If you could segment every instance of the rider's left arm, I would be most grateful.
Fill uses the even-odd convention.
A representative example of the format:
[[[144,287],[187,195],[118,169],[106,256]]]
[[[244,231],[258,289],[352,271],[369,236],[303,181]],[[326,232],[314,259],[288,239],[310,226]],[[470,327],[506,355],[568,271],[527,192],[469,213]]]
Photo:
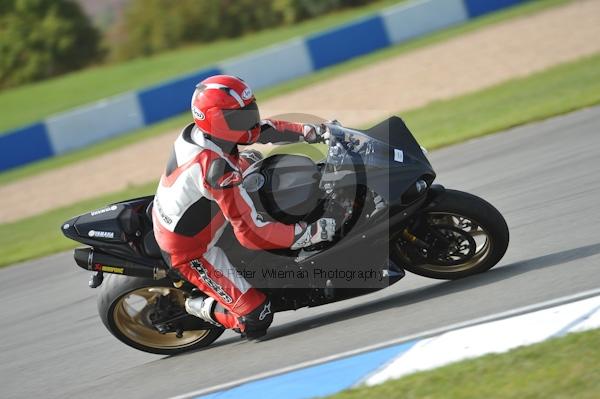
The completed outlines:
[[[297,123],[279,120],[268,119],[261,121],[261,134],[258,142],[264,144],[268,143],[287,142],[298,142],[301,137],[305,137],[307,132],[315,127],[311,125],[301,123]]]

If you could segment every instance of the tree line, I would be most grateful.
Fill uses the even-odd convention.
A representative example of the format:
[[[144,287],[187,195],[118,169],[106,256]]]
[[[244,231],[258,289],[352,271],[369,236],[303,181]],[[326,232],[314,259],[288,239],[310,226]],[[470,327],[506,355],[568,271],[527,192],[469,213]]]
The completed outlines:
[[[83,12],[78,4],[70,0],[0,0],[0,89],[44,79],[103,62],[118,62],[129,59],[151,55],[192,43],[204,43],[226,38],[234,38],[248,33],[299,22],[334,10],[366,4],[369,0],[140,0],[131,0],[119,21],[109,32],[100,32]],[[113,41],[104,40],[109,34]]]

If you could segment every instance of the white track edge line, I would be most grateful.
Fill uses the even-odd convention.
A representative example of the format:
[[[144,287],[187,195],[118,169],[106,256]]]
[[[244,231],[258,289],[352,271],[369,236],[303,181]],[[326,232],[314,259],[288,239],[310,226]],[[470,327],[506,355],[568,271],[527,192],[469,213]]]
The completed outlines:
[[[428,330],[418,333],[394,339],[352,350],[312,360],[266,372],[261,373],[234,381],[171,397],[171,399],[184,399],[208,394],[227,389],[230,389],[247,383],[306,368],[340,359],[419,339],[426,338],[442,334],[446,332],[475,325],[498,320],[568,303],[589,298],[600,294],[600,288],[598,288],[530,305],[486,316],[452,324],[447,326]]]

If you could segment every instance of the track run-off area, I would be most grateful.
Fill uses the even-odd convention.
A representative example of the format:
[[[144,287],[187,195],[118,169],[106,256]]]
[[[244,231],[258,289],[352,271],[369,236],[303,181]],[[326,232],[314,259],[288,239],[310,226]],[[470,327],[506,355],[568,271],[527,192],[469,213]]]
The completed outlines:
[[[0,320],[0,396],[7,398],[119,397],[138,398],[163,398],[211,387],[403,337],[598,288],[600,281],[597,265],[600,261],[600,213],[597,208],[600,195],[600,107],[594,107],[432,152],[431,157],[439,182],[449,188],[471,192],[488,200],[504,214],[511,231],[511,243],[505,257],[497,267],[484,274],[453,282],[438,281],[410,275],[392,287],[374,294],[321,307],[277,314],[266,341],[255,343],[241,341],[234,333],[227,333],[208,349],[173,357],[154,356],[133,350],[113,338],[103,326],[96,312],[96,292],[87,287],[88,274],[77,267],[68,252],[0,270],[0,302],[3,308]]]

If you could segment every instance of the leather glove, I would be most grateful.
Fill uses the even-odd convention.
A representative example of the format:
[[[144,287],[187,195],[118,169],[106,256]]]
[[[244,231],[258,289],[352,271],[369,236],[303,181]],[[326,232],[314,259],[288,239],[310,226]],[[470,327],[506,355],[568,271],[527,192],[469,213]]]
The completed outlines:
[[[307,226],[306,223],[300,223],[296,224],[296,236],[295,241],[290,248],[294,250],[313,245],[325,241],[332,241],[335,234],[335,229],[336,223],[334,219],[330,218],[322,218]]]
[[[316,143],[320,142],[324,143],[328,143],[330,135],[329,131],[326,126],[322,124],[323,125],[304,124],[303,129],[303,135],[306,142],[311,143]]]
[[[247,160],[250,166],[251,165],[263,159],[263,155],[259,151],[252,149],[243,149],[245,150],[239,152],[239,156]]]
[[[380,195],[376,195],[373,200],[374,200],[375,206],[375,210],[378,211],[379,211],[386,207],[385,201],[384,200]]]

